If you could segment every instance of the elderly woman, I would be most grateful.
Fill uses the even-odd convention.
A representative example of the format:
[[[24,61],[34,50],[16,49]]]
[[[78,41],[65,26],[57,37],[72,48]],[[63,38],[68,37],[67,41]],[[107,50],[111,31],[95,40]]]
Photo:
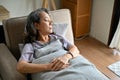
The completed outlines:
[[[94,80],[108,80],[103,79],[104,78],[103,75],[98,76],[98,74],[102,74],[93,66],[95,65],[92,64],[81,56],[80,57],[79,51],[75,45],[69,42],[63,37],[54,33],[53,30],[52,21],[48,13],[47,9],[43,8],[40,8],[30,13],[30,14],[27,19],[27,23],[25,29],[25,42],[24,47],[22,51],[22,54],[17,65],[17,70],[22,73],[31,73],[32,75],[32,79],[35,80],[75,80],[89,80],[87,79]],[[84,69],[83,67],[84,64]],[[91,77],[93,78],[90,78]]]

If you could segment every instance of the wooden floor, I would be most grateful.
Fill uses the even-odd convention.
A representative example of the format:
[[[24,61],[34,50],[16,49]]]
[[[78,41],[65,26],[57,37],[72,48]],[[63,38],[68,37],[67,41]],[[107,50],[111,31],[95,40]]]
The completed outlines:
[[[99,41],[91,37],[85,37],[84,39],[76,40],[75,41],[75,45],[79,48],[81,55],[82,55],[86,58],[91,62],[95,64],[98,69],[103,73],[111,79],[109,80],[120,80],[120,77],[119,77],[116,75],[111,71],[107,68],[107,66],[115,62],[120,60],[120,56],[116,56],[112,54],[112,50],[108,48],[109,47],[105,45]]]

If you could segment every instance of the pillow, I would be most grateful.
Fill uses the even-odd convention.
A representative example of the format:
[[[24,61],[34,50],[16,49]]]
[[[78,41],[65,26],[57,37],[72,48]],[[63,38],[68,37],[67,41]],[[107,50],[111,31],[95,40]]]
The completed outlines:
[[[54,23],[53,26],[53,32],[59,35],[64,37],[67,31],[68,24],[66,23]]]

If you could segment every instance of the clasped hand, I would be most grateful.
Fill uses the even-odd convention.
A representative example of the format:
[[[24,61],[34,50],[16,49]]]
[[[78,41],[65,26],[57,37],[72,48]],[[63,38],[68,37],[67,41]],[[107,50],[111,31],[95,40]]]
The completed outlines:
[[[66,55],[62,55],[64,56],[61,56],[57,58],[56,58],[51,62],[49,67],[52,68],[49,70],[57,71],[65,68],[69,66],[69,60],[67,56]]]

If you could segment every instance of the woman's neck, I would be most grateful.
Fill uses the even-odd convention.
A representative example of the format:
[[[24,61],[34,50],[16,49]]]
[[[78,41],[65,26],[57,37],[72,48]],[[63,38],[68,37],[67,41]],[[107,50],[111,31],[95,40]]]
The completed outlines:
[[[50,39],[49,35],[41,35],[39,39],[39,41],[43,42],[44,43],[51,41],[50,40]]]

